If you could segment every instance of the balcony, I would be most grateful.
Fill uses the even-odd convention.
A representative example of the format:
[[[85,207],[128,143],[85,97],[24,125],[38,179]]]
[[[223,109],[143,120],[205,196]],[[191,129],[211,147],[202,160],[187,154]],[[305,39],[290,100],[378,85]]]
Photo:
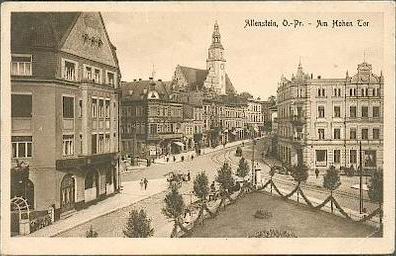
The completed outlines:
[[[305,124],[306,122],[305,117],[303,116],[294,115],[296,116],[292,116],[290,119],[293,125],[296,126],[301,126]]]
[[[153,140],[170,139],[178,139],[182,138],[183,134],[181,133],[158,133],[156,134],[147,134],[147,140]]]

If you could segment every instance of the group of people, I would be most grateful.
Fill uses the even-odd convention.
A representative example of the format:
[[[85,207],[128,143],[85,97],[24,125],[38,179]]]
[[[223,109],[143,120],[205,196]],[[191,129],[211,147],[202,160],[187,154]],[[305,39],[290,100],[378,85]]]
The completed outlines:
[[[141,179],[140,182],[140,188],[142,191],[144,187],[144,190],[147,190],[148,181],[145,177]]]
[[[182,155],[180,159],[181,159],[182,163],[183,162],[185,158],[186,157]],[[166,157],[166,161],[169,162],[170,158],[169,159],[169,155],[164,156]],[[193,160],[194,159],[194,155],[193,154],[190,156],[191,160]],[[173,156],[173,162],[177,161],[176,160],[176,156]]]

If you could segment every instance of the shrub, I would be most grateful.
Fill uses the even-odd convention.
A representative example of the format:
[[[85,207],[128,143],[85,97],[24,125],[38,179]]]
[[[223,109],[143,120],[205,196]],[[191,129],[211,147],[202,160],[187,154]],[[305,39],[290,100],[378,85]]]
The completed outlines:
[[[298,237],[294,234],[294,232],[286,230],[285,231],[281,231],[277,229],[273,228],[272,228],[269,230],[255,232],[253,235],[249,235],[248,237],[257,238],[296,238]]]
[[[239,162],[239,166],[238,166],[236,174],[237,176],[242,178],[246,177],[249,173],[249,166],[247,162],[244,157],[242,157]]]
[[[268,219],[273,217],[272,212],[261,209],[260,209],[255,212],[254,217],[260,219]]]
[[[371,201],[380,203],[380,205],[383,201],[383,170],[381,169],[379,169],[375,172],[374,172],[370,180],[370,184],[368,186],[368,194]]]
[[[337,170],[336,170],[334,166],[330,166],[330,167],[326,172],[325,176],[323,178],[323,187],[332,191],[336,189],[341,185],[340,178],[340,177]]]
[[[232,176],[232,171],[230,166],[228,163],[224,163],[222,167],[218,170],[218,173],[216,177],[216,181],[219,183],[221,188],[225,191],[231,192],[234,185],[234,180]]]
[[[146,212],[142,209],[138,211],[134,209],[129,213],[129,217],[125,228],[123,232],[126,237],[135,238],[144,238],[152,236],[154,232],[154,230],[151,226],[151,219],[147,218],[147,216]]]
[[[206,199],[209,193],[209,183],[207,175],[206,176],[205,172],[202,172],[198,174],[194,180],[194,184],[193,187],[194,193],[199,199],[204,200]]]

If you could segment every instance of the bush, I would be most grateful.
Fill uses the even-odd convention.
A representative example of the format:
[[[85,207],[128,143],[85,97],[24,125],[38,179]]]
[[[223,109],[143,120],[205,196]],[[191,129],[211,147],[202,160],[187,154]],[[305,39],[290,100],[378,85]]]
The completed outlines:
[[[138,211],[134,209],[129,213],[129,217],[125,228],[123,232],[126,237],[135,238],[144,238],[152,236],[154,232],[154,230],[151,226],[151,219],[147,218],[147,216],[146,212],[142,209]]]
[[[368,194],[371,201],[381,203],[383,202],[383,170],[381,169],[379,169],[375,172],[374,172],[370,180],[370,184],[368,186]]]
[[[205,173],[206,172],[202,172],[198,174],[194,180],[193,188],[194,192],[194,193],[199,199],[204,200],[206,199],[209,193],[209,183],[208,178]]]
[[[271,230],[260,231],[256,232],[252,235],[250,235],[247,237],[258,238],[297,238],[297,237],[292,231],[284,230],[286,231],[281,231],[277,229],[273,228],[269,229]]]
[[[238,166],[236,174],[238,177],[245,178],[249,173],[249,166],[247,162],[244,157],[242,157],[239,162],[239,166]]]
[[[225,191],[231,192],[235,182],[232,176],[232,171],[230,166],[228,163],[224,163],[222,167],[218,171],[218,173],[216,177],[216,181],[219,183],[221,188]]]
[[[261,209],[260,209],[255,212],[254,217],[260,219],[268,219],[273,217],[272,212]]]
[[[335,190],[336,189],[341,185],[340,178],[340,177],[337,170],[336,170],[334,166],[330,166],[330,167],[326,172],[325,176],[323,178],[323,187],[331,191]]]
[[[98,237],[98,234],[95,230],[94,232],[93,228],[91,224],[90,228],[86,233],[86,237],[89,238],[93,238]]]

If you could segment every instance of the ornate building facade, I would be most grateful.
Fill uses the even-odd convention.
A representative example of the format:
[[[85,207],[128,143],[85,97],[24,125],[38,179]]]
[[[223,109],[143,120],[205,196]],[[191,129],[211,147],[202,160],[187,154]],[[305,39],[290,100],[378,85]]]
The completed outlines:
[[[312,169],[323,169],[333,165],[338,168],[352,166],[356,169],[360,163],[360,146],[361,144],[362,165],[363,169],[375,169],[383,166],[383,94],[384,78],[382,74],[375,75],[370,64],[364,62],[358,65],[357,73],[350,77],[347,71],[345,78],[338,78],[324,79],[319,76],[316,78],[303,72],[301,62],[298,66],[297,73],[291,80],[282,77],[278,89],[277,119],[278,123],[278,143],[277,150],[281,161],[292,164],[304,163]]]
[[[23,162],[29,166],[29,172],[24,194],[22,195],[12,177],[12,196],[27,196],[31,208],[39,211],[54,207],[56,219],[116,192],[119,188],[118,147],[118,98],[117,87],[119,86],[120,74],[115,48],[110,41],[100,13],[13,13],[11,19],[11,60],[12,164],[17,165]]]

